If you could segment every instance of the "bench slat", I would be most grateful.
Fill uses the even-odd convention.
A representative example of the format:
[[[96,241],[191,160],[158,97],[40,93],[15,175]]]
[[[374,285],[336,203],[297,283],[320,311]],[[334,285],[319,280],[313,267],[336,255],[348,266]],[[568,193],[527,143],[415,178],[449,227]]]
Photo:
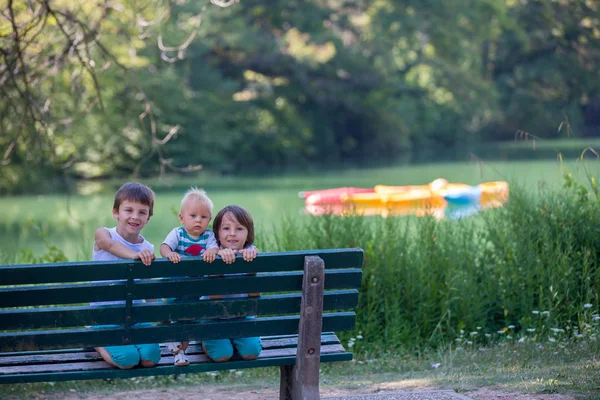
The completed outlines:
[[[206,356],[191,356],[193,363],[186,367],[176,367],[172,365],[172,356],[162,359],[159,366],[152,368],[138,368],[127,370],[112,369],[103,361],[89,362],[82,362],[71,364],[51,364],[58,369],[40,368],[35,372],[30,369],[25,371],[18,371],[16,367],[7,367],[1,368],[2,372],[6,369],[9,374],[0,374],[0,384],[11,383],[20,383],[46,381],[60,381],[90,379],[121,378],[129,378],[139,376],[154,376],[176,374],[195,373],[213,371],[273,366],[294,365],[296,358],[296,348],[264,351],[257,360],[248,361],[242,360],[235,360],[224,363],[216,363],[207,360]],[[322,347],[321,362],[352,361],[352,354],[345,351],[342,345],[327,345]]]
[[[104,360],[101,359],[92,361],[88,360],[79,362],[59,363],[28,365],[9,366],[0,368],[0,374],[34,373],[53,372],[75,371],[86,370],[113,369]],[[263,350],[257,359],[266,358],[296,356],[296,348],[285,348],[283,349],[271,349]],[[188,358],[191,364],[206,363],[215,364],[209,357],[204,354],[189,354]],[[342,345],[336,344],[323,346],[322,348],[327,350],[328,353],[337,353],[345,351]],[[173,356],[162,357],[157,366],[168,366],[173,365]]]
[[[5,371],[1,369],[4,366],[27,365],[64,363],[71,362],[102,360],[101,356],[94,350],[89,349],[85,351],[79,351],[75,350],[70,353],[46,353],[42,352],[34,355],[8,355],[4,356],[0,355],[0,375]],[[261,341],[263,350],[271,350],[297,347],[298,340],[296,336],[284,339],[272,339],[268,337],[261,338]],[[321,338],[321,345],[326,345],[339,344],[339,340],[335,334],[323,334]],[[186,354],[191,355],[196,355],[204,353],[200,344],[190,344],[186,350]],[[167,357],[171,356],[170,351],[163,345],[161,345],[161,353],[162,357]]]
[[[0,352],[21,351],[29,351],[39,349],[47,349],[70,348],[165,342],[198,339],[213,339],[225,337],[231,338],[285,334],[298,334],[298,326],[299,316],[282,316],[280,317],[266,317],[250,319],[239,319],[212,321],[197,323],[183,323],[143,327],[133,327],[128,331],[124,328],[92,328],[6,333],[0,333]],[[324,314],[323,319],[323,331],[329,331],[352,330],[355,325],[355,312],[340,312]]]
[[[18,351],[2,353],[0,351],[0,359],[8,357],[18,356],[37,355],[62,354],[73,353],[83,353],[88,352],[93,350],[89,348],[80,348],[60,349],[46,350],[24,351]],[[291,340],[298,337],[296,335],[290,334],[288,335],[283,335],[261,336],[261,340]],[[335,333],[331,332],[323,332],[321,337],[326,337],[331,335],[335,337]],[[189,343],[191,346],[196,345],[200,343],[200,341],[191,340]],[[164,347],[163,343],[160,345]]]
[[[134,285],[132,292],[134,299],[181,297],[193,295],[223,295],[240,293],[300,291],[302,287],[302,272],[270,273],[266,274],[238,276],[185,278],[169,280],[153,280],[137,281]],[[110,301],[125,300],[127,292],[126,281],[108,281],[100,283],[70,284],[34,286],[0,289],[0,307],[17,307],[43,305],[68,304],[86,303],[100,301]],[[325,279],[326,290],[335,289],[360,288],[362,276],[362,271],[357,269],[327,271]]]
[[[225,314],[237,317],[249,315],[290,314],[299,312],[301,300],[301,293],[276,295],[264,295],[260,297],[216,300],[209,300],[174,303],[149,303],[134,305],[132,315],[132,323],[142,322],[174,320],[189,318],[207,319],[220,317]],[[82,306],[70,307],[33,309],[21,309],[0,311],[0,330],[11,330],[37,328],[55,328],[113,324],[119,321],[124,324],[125,310],[124,304],[99,307]],[[340,290],[326,292],[324,298],[324,310],[336,310],[353,309],[357,307],[358,299],[358,290]]]
[[[363,249],[337,249],[302,251],[298,251],[279,253],[260,253],[252,263],[245,262],[239,255],[233,264],[226,264],[219,259],[210,264],[205,262],[199,257],[184,258],[180,263],[174,264],[167,259],[158,259],[153,262],[151,267],[146,267],[139,261],[131,262],[126,264],[122,261],[106,262],[83,262],[16,265],[8,265],[0,266],[0,274],[2,278],[2,285],[37,284],[59,282],[82,282],[94,280],[109,280],[128,279],[130,268],[135,278],[151,278],[175,276],[184,276],[257,272],[267,272],[303,270],[304,256],[319,256],[324,260],[326,269],[354,268],[362,266],[363,260]]]

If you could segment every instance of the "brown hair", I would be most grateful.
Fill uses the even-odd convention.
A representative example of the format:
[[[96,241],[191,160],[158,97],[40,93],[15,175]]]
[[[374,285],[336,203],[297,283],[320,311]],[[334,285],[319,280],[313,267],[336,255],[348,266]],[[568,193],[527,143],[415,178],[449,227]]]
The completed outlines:
[[[128,182],[121,186],[116,193],[114,199],[113,210],[118,210],[122,202],[127,201],[137,202],[149,206],[149,216],[153,216],[153,210],[155,195],[153,191],[147,186],[138,182]]]
[[[254,225],[252,217],[248,211],[243,208],[239,206],[233,205],[229,205],[219,211],[215,218],[213,222],[213,230],[218,244],[221,245],[219,235],[219,230],[224,216],[227,212],[231,212],[237,221],[247,229],[248,233],[244,248],[253,244],[255,237],[254,229]]]

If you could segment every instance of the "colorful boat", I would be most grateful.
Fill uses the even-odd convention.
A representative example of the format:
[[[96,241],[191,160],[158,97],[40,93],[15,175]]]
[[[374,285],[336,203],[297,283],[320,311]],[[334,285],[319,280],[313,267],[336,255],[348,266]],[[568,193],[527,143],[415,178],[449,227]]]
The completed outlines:
[[[344,188],[340,188],[303,192],[299,192],[299,197],[305,198],[305,204],[342,204],[343,202],[342,198],[350,194],[361,193],[370,193],[375,192],[373,188],[342,187]]]
[[[482,209],[503,206],[508,199],[508,182],[486,182],[475,186],[459,183],[450,183],[446,180],[439,178],[426,185],[406,186],[398,186],[376,185],[373,189],[349,187],[299,193],[305,200],[305,211],[312,215],[355,213],[363,215],[432,215],[442,218],[446,212],[451,209],[454,215],[467,215],[458,211],[469,210],[469,215]]]

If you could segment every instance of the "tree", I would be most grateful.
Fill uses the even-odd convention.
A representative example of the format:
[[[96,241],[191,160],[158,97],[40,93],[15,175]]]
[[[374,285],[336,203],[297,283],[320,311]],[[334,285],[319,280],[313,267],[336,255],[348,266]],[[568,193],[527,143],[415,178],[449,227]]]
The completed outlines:
[[[135,3],[127,1],[85,0],[39,0],[31,1],[3,0],[0,24],[0,54],[2,61],[0,68],[0,128],[4,133],[1,138],[3,178],[0,182],[0,192],[38,184],[41,180],[67,171],[84,176],[99,176],[123,169],[139,171],[141,165],[153,156],[161,167],[174,167],[171,162],[163,157],[161,146],[173,136],[177,128],[161,126],[153,116],[152,103],[138,78],[139,69],[151,67],[150,60],[141,53],[152,42],[155,47],[157,38],[163,58],[181,57],[197,31],[199,22],[209,3],[205,3],[186,39],[178,46],[164,47],[160,26],[172,16],[173,4],[157,0]],[[234,2],[211,1],[219,6],[226,7]]]

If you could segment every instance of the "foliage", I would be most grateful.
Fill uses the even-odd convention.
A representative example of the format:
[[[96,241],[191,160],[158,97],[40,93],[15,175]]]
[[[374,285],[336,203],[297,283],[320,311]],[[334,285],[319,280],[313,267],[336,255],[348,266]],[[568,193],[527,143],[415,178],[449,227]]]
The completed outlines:
[[[600,83],[596,75],[600,58],[598,3],[589,0],[529,1],[455,0],[440,3],[429,1],[309,1],[263,2],[254,0],[236,1],[172,2],[87,1],[3,0],[0,21],[0,56],[5,67],[0,70],[0,117],[2,168],[0,192],[43,191],[82,178],[146,176],[169,170],[184,173],[204,167],[226,173],[324,165],[361,164],[393,160],[421,161],[439,158],[453,148],[452,157],[466,157],[465,145],[476,146],[487,141],[512,139],[518,129],[543,137],[572,134],[572,129],[554,129],[568,117],[578,133],[597,136]]]
[[[33,264],[67,262],[69,261],[65,255],[64,251],[50,241],[47,229],[40,224],[30,219],[29,223],[34,226],[37,231],[39,236],[43,239],[45,250],[43,254],[36,256],[32,250],[28,248],[23,248],[19,249],[19,253],[17,259],[17,263]]]

